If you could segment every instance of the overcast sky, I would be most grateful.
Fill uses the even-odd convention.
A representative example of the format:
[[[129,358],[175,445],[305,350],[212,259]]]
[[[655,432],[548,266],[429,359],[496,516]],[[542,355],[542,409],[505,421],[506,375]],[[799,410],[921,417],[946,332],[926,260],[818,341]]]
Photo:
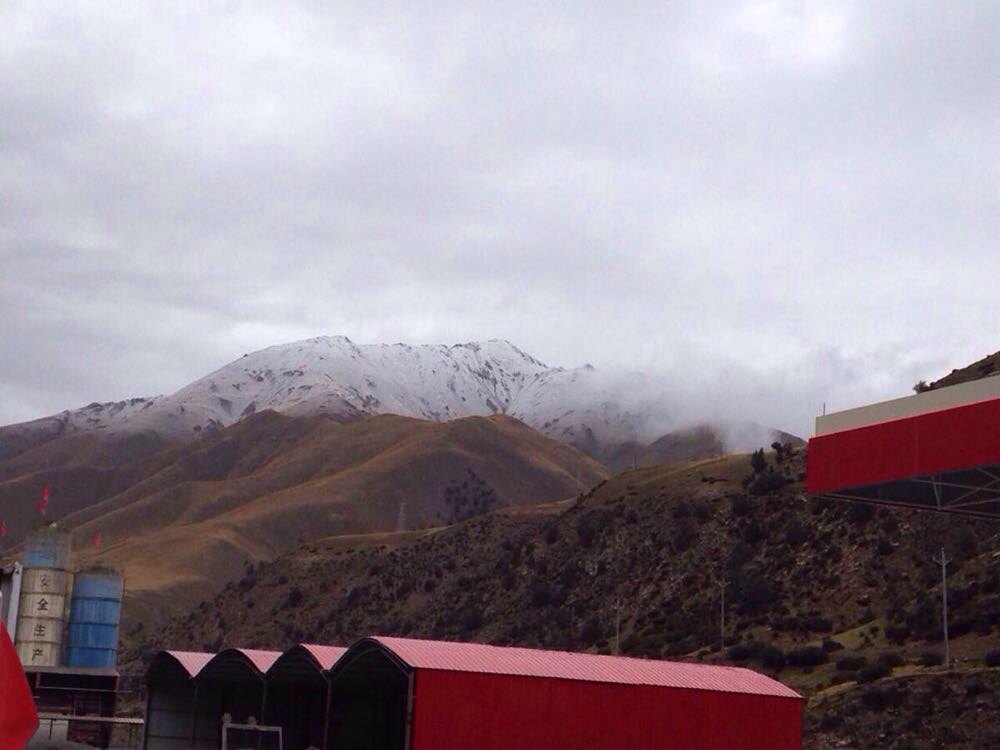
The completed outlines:
[[[917,379],[933,379],[1000,348],[1000,44],[999,2],[769,2],[531,3],[368,2],[82,3],[6,0],[0,11],[0,425],[95,401],[170,392],[249,350],[319,334],[345,334],[357,342],[444,343],[506,337],[548,364],[639,370],[665,377],[685,399],[806,433],[822,405],[840,409],[906,393]]]

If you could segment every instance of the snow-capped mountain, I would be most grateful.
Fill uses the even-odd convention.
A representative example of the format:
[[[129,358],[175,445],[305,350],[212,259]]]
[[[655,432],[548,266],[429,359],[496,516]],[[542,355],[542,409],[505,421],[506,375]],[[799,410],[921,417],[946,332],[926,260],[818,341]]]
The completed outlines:
[[[620,382],[605,386],[598,372],[589,365],[573,369],[549,367],[504,339],[454,345],[359,345],[344,337],[321,337],[275,346],[246,355],[173,394],[87,406],[38,421],[63,434],[86,430],[129,431],[150,430],[170,439],[192,438],[231,424],[255,412],[270,409],[292,415],[325,414],[342,417],[387,413],[439,421],[468,416],[507,413],[546,433],[582,447],[635,440],[648,433],[648,424],[654,415],[647,405],[628,404]],[[663,405],[659,403],[658,426],[664,423]]]

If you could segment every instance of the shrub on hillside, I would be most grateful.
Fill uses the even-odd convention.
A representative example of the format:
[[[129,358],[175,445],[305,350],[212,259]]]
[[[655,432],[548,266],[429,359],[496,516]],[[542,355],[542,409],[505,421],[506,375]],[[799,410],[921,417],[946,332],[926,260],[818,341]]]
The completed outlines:
[[[832,619],[819,615],[810,615],[802,618],[801,622],[805,629],[811,632],[830,632],[833,628]]]
[[[904,697],[900,691],[893,689],[884,689],[875,687],[867,690],[862,694],[861,703],[871,711],[878,713],[890,707],[894,707],[900,705]]]
[[[887,651],[879,654],[877,658],[877,663],[886,665],[890,667],[890,669],[902,665],[904,661],[903,657],[898,652],[892,651]]]
[[[826,663],[829,658],[827,652],[820,647],[808,646],[793,649],[787,652],[786,657],[787,663],[792,666],[801,667],[814,667]]]
[[[782,489],[788,483],[786,477],[778,471],[771,469],[765,472],[755,475],[752,481],[748,484],[747,489],[751,495],[762,495]]]
[[[866,657],[862,655],[846,655],[836,660],[835,665],[838,670],[854,672],[868,666],[868,661]]]
[[[592,521],[589,515],[584,515],[577,521],[576,530],[579,542],[582,547],[588,548],[592,545],[597,533],[597,529],[595,525]]]
[[[761,650],[761,644],[753,640],[748,641],[735,644],[727,650],[726,655],[729,660],[737,662],[745,662],[757,656]]]
[[[679,519],[686,518],[692,515],[692,509],[690,504],[686,500],[681,500],[672,508],[671,513],[674,519]]]
[[[731,499],[731,507],[733,515],[740,517],[747,515],[752,509],[752,502],[746,495],[734,495]]]
[[[989,667],[996,667],[1000,666],[1000,650],[991,650],[985,654],[983,660],[985,665]]]
[[[890,540],[885,537],[879,537],[876,546],[876,552],[881,556],[891,555],[895,548]]]
[[[939,651],[929,650],[922,653],[917,661],[921,666],[928,667],[938,666],[943,664],[943,656]]]
[[[911,630],[909,626],[904,623],[891,623],[885,627],[885,635],[888,640],[898,645],[902,645],[910,635]]]
[[[544,538],[546,544],[551,545],[557,541],[559,536],[558,528],[555,524],[551,524],[545,529]]]
[[[860,502],[853,502],[848,505],[847,517],[849,521],[855,524],[860,525],[867,523],[875,516],[875,507],[869,504]]]
[[[793,519],[788,525],[785,530],[784,538],[786,543],[794,547],[799,546],[810,540],[811,532],[802,522],[797,519]]]
[[[787,660],[785,654],[781,649],[773,645],[766,645],[760,651],[759,658],[764,667],[773,671],[778,671],[785,667]]]
[[[892,673],[892,668],[888,664],[882,663],[876,663],[859,670],[857,678],[857,683],[862,684],[869,683],[887,676]]]

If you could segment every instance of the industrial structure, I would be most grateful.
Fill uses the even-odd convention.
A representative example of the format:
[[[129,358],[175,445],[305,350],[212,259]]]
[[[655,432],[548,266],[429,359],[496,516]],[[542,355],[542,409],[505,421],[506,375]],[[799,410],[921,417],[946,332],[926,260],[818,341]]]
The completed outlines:
[[[72,548],[70,536],[51,525],[27,537],[21,562],[4,566],[0,580],[0,617],[14,636],[14,643],[39,713],[44,719],[39,729],[45,739],[76,741],[106,748],[110,740],[111,724],[104,720],[114,716],[119,676],[116,668],[123,585],[119,572],[104,568],[75,571],[72,565]]]
[[[995,376],[947,387],[934,389],[916,395],[817,417],[815,434],[808,447],[806,490],[812,493],[842,499],[988,517],[1000,518],[1000,377]]]
[[[526,747],[549,748],[767,748],[777,750],[801,749],[803,701],[799,695],[777,681],[745,668],[666,662],[632,658],[372,636],[345,648],[301,644],[281,653],[230,648],[218,654],[160,651],[147,672],[146,750],[219,747],[224,720],[279,730],[286,748],[364,748],[368,750],[431,750]]]

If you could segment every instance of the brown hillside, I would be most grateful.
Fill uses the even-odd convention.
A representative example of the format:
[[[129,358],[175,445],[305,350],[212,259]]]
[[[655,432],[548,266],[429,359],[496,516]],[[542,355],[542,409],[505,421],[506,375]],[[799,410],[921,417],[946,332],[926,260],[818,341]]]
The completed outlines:
[[[402,514],[406,527],[439,525],[499,507],[563,499],[607,476],[604,467],[579,452],[508,417],[472,418],[436,423],[387,415],[345,424],[320,417],[296,418],[265,411],[194,444],[171,448],[146,461],[138,481],[120,493],[63,518],[62,525],[73,530],[81,563],[98,560],[125,570],[130,613],[165,616],[199,600],[241,573],[244,565],[270,559],[318,536],[395,530]],[[93,532],[100,532],[104,545],[99,554],[89,547]]]
[[[126,665],[134,665],[154,646],[216,650],[226,645],[282,648],[299,641],[345,643],[365,634],[379,633],[608,652],[615,648],[617,622],[621,651],[630,655],[744,663],[773,674],[817,701],[847,691],[858,697],[895,673],[933,674],[940,649],[938,572],[930,557],[943,543],[955,560],[951,567],[953,653],[960,671],[981,668],[986,654],[1000,647],[1000,574],[994,567],[1000,544],[996,523],[806,499],[801,493],[801,455],[785,460],[772,472],[787,477],[786,486],[756,496],[744,487],[750,464],[747,455],[633,470],[605,482],[578,500],[527,509],[509,509],[444,528],[321,540],[304,546],[272,563],[248,567],[241,579],[152,637],[136,626],[127,627]],[[880,747],[877,737],[858,738],[851,731],[864,724],[822,722],[823,709],[817,719],[809,721],[810,743],[859,741],[858,747]],[[898,701],[900,741],[916,740],[921,701]],[[728,605],[725,647],[719,642],[720,581],[724,582]],[[748,486],[758,491],[768,485],[759,479]]]
[[[43,522],[36,508],[43,484],[51,485],[51,496],[48,511],[49,520],[58,519],[112,497],[157,471],[174,460],[167,443],[153,433],[107,434],[92,432],[69,435],[43,442],[0,460],[0,517],[8,523],[8,534],[0,540],[0,549],[12,547],[19,543],[28,532]]]
[[[948,375],[930,384],[929,388],[936,388],[945,387],[996,375],[1000,372],[1000,352],[996,352],[966,367],[954,370]]]

